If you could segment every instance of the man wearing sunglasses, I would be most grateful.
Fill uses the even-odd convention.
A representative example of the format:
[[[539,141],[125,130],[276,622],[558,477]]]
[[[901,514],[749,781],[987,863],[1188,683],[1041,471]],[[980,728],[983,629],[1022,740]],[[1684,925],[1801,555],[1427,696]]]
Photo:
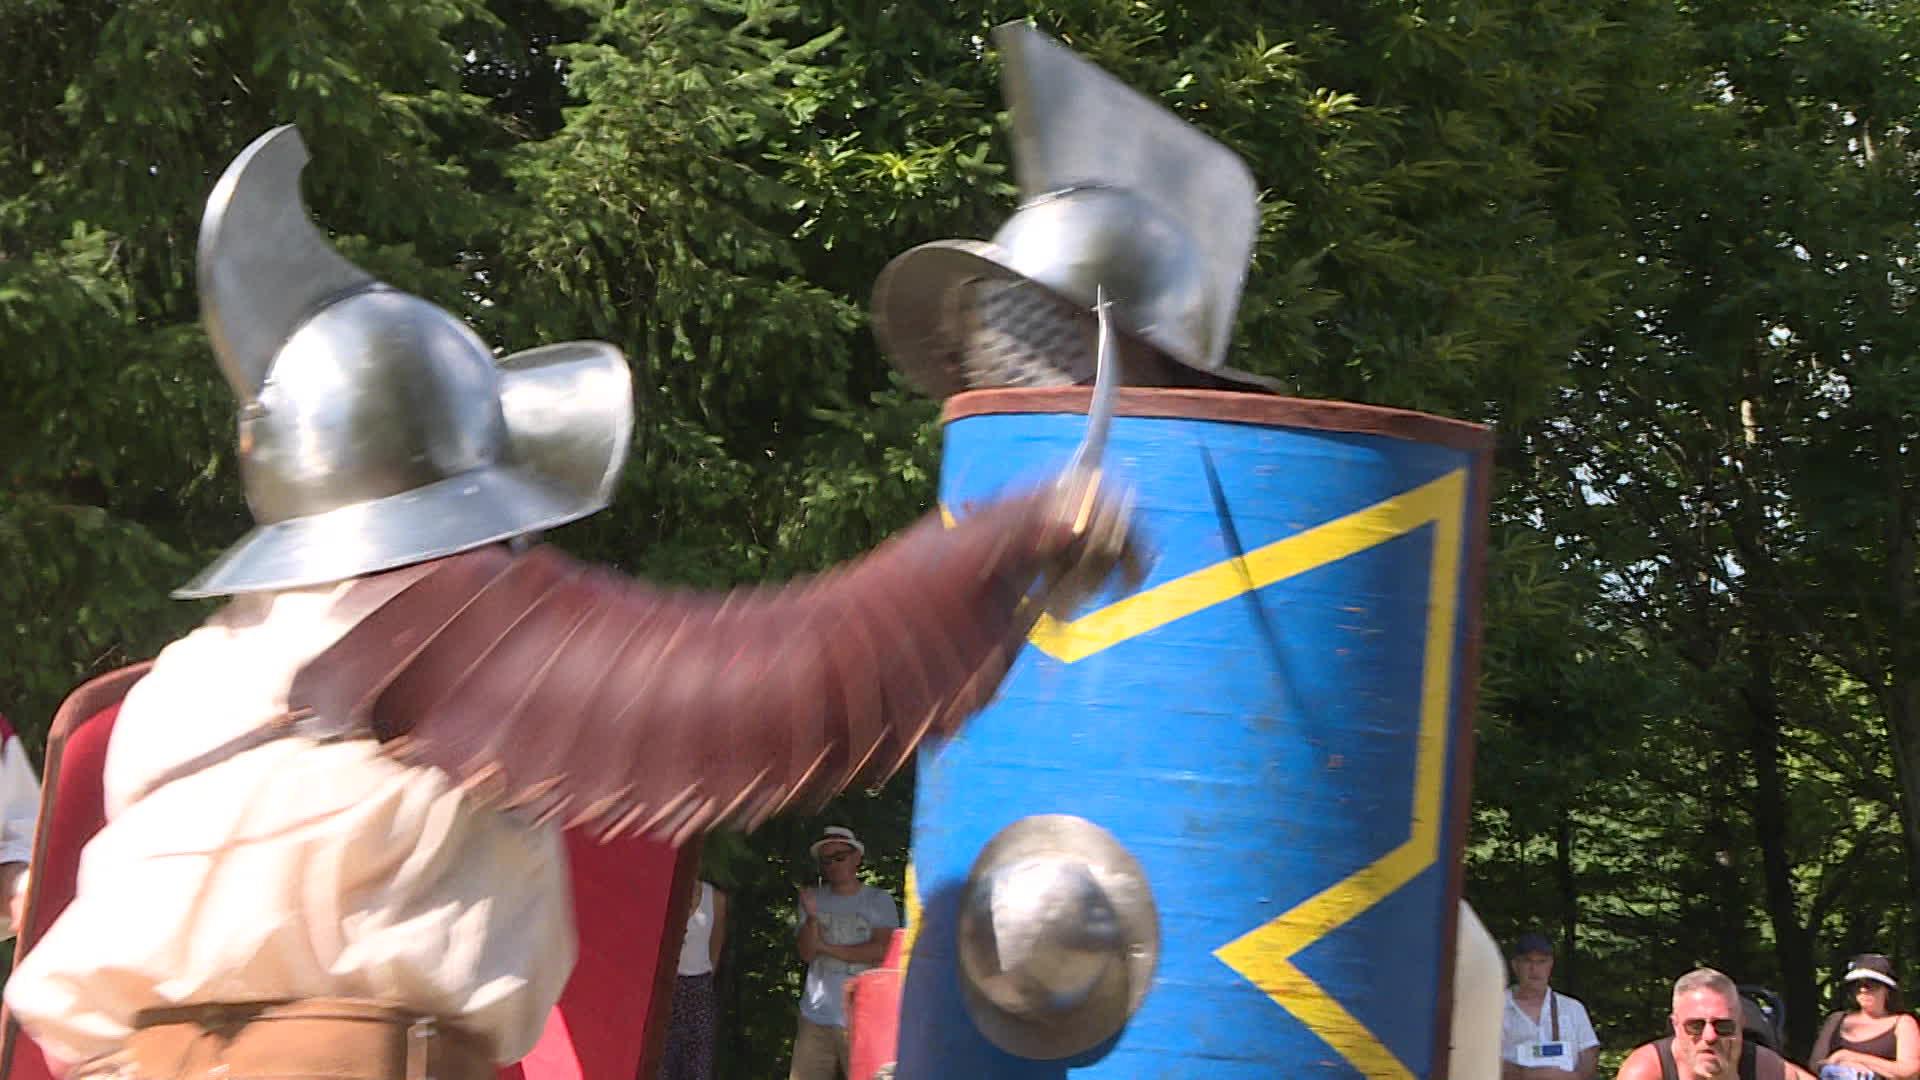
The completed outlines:
[[[1615,1080],[1813,1080],[1810,1074],[1767,1048],[1745,1042],[1742,1029],[1742,1006],[1736,986],[1725,974],[1703,967],[1681,977],[1674,985],[1670,1021],[1673,1035],[1638,1047],[1620,1067]]]
[[[887,892],[864,883],[858,875],[865,846],[847,827],[829,826],[809,848],[825,885],[800,891],[801,922],[797,949],[808,967],[788,1080],[834,1080],[845,1075],[850,1060],[843,991],[849,978],[883,960],[892,931],[900,927],[898,906]]]

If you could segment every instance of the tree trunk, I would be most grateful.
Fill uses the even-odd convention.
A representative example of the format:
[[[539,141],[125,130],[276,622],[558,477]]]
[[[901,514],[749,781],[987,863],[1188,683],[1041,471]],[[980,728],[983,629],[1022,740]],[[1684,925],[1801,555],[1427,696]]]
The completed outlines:
[[[1892,510],[1886,535],[1886,581],[1890,617],[1885,628],[1886,662],[1877,690],[1888,727],[1901,797],[1900,807],[1910,892],[1920,892],[1920,646],[1912,638],[1920,613],[1920,539],[1915,535],[1920,516],[1920,502],[1908,481],[1908,458],[1898,436],[1888,435],[1883,442],[1888,473],[1888,495]],[[1906,945],[1920,948],[1920,910],[1907,906]]]
[[[1560,809],[1556,830],[1555,875],[1561,919],[1561,939],[1555,977],[1569,985],[1577,984],[1577,970],[1578,890],[1572,861],[1574,834],[1574,826],[1571,808],[1564,805]]]
[[[1888,681],[1879,694],[1891,738],[1896,777],[1900,791],[1899,804],[1909,892],[1920,892],[1920,683],[1895,670],[1888,673]],[[1908,906],[1905,930],[1908,948],[1920,947],[1920,909]],[[1898,655],[1907,650],[1895,644],[1890,650],[1895,654],[1893,662],[1898,664],[1904,659]]]
[[[1786,1004],[1787,1041],[1792,1057],[1800,1057],[1811,1046],[1818,1009],[1811,938],[1798,913],[1788,839],[1789,828],[1780,751],[1781,716],[1772,676],[1772,642],[1760,635],[1748,650],[1749,672],[1744,698],[1749,715],[1752,762],[1755,781],[1753,820],[1761,853],[1765,900],[1783,983],[1779,990]]]

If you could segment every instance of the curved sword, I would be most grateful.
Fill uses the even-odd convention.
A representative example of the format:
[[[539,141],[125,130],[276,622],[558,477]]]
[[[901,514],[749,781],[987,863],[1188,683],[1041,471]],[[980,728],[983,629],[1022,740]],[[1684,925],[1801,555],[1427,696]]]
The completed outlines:
[[[1098,341],[1096,357],[1096,375],[1088,412],[1088,425],[1083,441],[1068,465],[1067,472],[1070,476],[1084,467],[1097,471],[1100,467],[1109,433],[1117,385],[1117,379],[1110,311],[1110,302],[1106,299],[1103,286],[1097,286],[1095,310],[1098,321]]]

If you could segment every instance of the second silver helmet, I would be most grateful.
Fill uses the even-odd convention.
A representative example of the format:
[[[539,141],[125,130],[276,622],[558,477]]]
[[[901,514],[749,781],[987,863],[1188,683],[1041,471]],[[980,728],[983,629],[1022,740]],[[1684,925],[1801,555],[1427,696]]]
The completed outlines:
[[[990,240],[940,240],[915,247],[890,262],[874,285],[874,332],[888,358],[920,389],[938,398],[976,386],[1087,381],[1092,376],[1093,306],[1096,289],[1104,287],[1124,336],[1120,359],[1123,381],[1132,384],[1272,390],[1272,381],[1226,367],[1226,352],[1259,222],[1257,193],[1248,167],[1227,148],[1107,73],[1024,24],[1007,24],[994,33],[1005,63],[1004,90],[1012,114],[1014,159],[1022,203]]]

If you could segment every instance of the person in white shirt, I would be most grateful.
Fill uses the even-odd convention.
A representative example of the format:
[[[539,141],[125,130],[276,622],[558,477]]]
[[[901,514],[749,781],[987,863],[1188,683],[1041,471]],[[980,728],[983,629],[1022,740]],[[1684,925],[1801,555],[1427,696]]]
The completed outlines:
[[[1502,1080],[1570,1080],[1592,1080],[1597,1073],[1599,1041],[1583,1003],[1549,987],[1554,961],[1552,946],[1544,936],[1532,932],[1521,936],[1509,954],[1515,982],[1507,995],[1502,1028]]]
[[[37,777],[18,738],[4,716],[0,716],[0,902],[0,940],[15,935],[19,929],[39,809],[40,789]]]
[[[678,965],[665,1050],[658,1080],[712,1080],[717,1034],[717,1003],[715,993],[715,979],[724,947],[728,904],[727,894],[708,882],[696,878]]]

